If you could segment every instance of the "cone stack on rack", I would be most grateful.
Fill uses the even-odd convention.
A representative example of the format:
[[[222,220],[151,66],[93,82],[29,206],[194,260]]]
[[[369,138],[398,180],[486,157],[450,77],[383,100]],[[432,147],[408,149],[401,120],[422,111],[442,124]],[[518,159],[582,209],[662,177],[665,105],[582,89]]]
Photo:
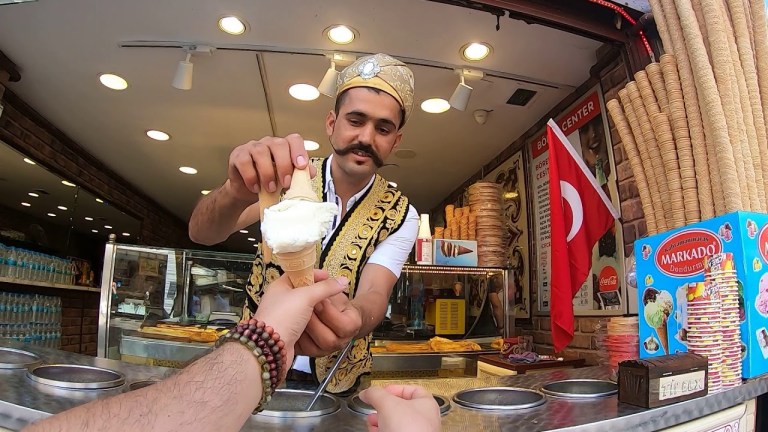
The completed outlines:
[[[619,92],[619,98],[608,102],[607,106],[626,151],[639,191],[649,235],[738,210],[768,212],[768,104],[768,32],[764,3],[739,0],[650,0],[665,52],[660,59],[635,75],[635,79]]]
[[[600,320],[596,328],[596,343],[600,349],[598,352],[602,355],[601,363],[610,367],[614,378],[618,371],[618,364],[623,361],[627,360],[636,359],[639,355],[639,341],[638,334],[639,328],[638,317],[614,317],[607,319]]]
[[[478,182],[468,187],[468,200],[471,211],[476,215],[474,219],[476,228],[476,240],[478,244],[478,265],[490,267],[506,266],[507,256],[503,215],[502,192],[501,185],[490,182]]]

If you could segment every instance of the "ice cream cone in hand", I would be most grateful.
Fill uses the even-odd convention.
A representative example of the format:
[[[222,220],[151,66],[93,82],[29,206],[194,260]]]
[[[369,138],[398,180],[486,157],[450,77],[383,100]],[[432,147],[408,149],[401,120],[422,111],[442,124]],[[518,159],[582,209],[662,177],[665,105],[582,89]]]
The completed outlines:
[[[314,267],[317,255],[317,248],[314,243],[301,250],[296,252],[291,252],[275,253],[278,263],[290,279],[294,288],[310,285],[314,283]]]

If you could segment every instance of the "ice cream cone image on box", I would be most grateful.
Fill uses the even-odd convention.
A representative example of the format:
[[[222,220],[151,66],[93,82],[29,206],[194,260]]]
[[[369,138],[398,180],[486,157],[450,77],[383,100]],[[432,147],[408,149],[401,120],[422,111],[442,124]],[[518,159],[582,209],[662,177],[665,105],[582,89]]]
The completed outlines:
[[[295,169],[292,177],[291,186],[285,194],[281,202],[265,209],[261,229],[265,241],[272,250],[278,263],[291,280],[294,288],[314,284],[314,267],[316,263],[318,244],[326,235],[338,210],[335,204],[320,201],[311,186],[309,171]]]
[[[450,242],[444,241],[441,245],[441,251],[444,257],[455,257],[473,252],[473,250],[461,245],[457,245]]]
[[[643,295],[644,316],[648,325],[656,330],[660,342],[665,354],[669,354],[669,343],[667,323],[670,315],[673,309],[673,302],[671,294],[666,291],[660,291],[652,287],[647,287]]]

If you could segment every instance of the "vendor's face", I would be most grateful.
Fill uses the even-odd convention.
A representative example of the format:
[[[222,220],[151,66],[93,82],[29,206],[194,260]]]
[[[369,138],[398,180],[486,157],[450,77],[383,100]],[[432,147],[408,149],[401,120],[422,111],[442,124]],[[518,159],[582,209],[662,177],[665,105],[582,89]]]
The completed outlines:
[[[367,88],[358,87],[347,90],[337,113],[331,110],[326,119],[326,130],[332,145],[337,153],[333,158],[347,175],[358,176],[370,176],[378,169],[400,142],[402,134],[398,129],[400,122],[400,105],[393,97],[384,92],[377,92]]]

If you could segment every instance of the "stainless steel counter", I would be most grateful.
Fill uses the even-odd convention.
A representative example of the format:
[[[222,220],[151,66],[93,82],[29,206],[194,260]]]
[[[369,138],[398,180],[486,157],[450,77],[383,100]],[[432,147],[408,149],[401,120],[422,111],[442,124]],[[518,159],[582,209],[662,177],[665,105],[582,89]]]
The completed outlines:
[[[511,412],[484,412],[461,408],[454,404],[443,418],[443,431],[483,430],[488,431],[554,431],[625,432],[653,431],[683,423],[736,405],[768,392],[768,376],[747,382],[738,388],[666,407],[650,410],[618,403],[616,396],[588,401],[547,398],[547,402],[539,407]],[[135,365],[36,347],[24,347],[40,356],[44,363],[67,363],[99,366],[119,371],[126,375],[126,385],[110,390],[65,390],[35,383],[27,379],[24,371],[0,371],[0,427],[16,430],[35,420],[99,398],[122,393],[133,382],[167,376],[175,371],[170,369]],[[597,367],[484,379],[446,379],[412,380],[407,382],[423,385],[434,393],[448,397],[463,389],[501,385],[537,389],[548,382],[572,378],[608,379],[608,370]],[[342,409],[337,413],[313,419],[294,419],[290,420],[252,416],[245,425],[242,431],[367,431],[364,417],[349,410],[343,403]],[[376,381],[381,384],[396,381]]]

